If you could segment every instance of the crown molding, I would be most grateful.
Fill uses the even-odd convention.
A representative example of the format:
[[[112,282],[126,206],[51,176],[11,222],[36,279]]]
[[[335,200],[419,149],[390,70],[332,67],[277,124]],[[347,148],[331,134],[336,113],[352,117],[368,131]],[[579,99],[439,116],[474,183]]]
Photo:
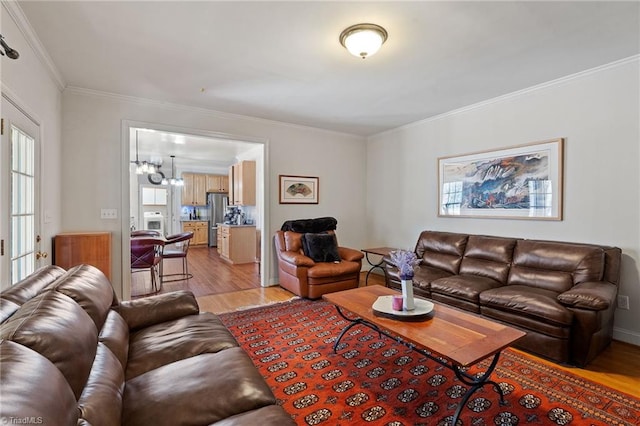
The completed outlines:
[[[533,86],[483,101],[430,117],[372,135],[367,136],[368,139],[393,133],[399,130],[407,129],[430,122],[440,120],[447,117],[453,116],[477,109],[485,107],[492,104],[503,102],[507,100],[525,95],[529,93],[564,84],[570,81],[578,79],[610,69],[636,62],[640,60],[640,55],[634,55],[629,57],[572,74],[566,76]]]
[[[13,20],[34,52],[39,61],[40,61],[60,91],[65,90],[66,83],[60,72],[47,52],[17,1],[2,0],[2,5]]]

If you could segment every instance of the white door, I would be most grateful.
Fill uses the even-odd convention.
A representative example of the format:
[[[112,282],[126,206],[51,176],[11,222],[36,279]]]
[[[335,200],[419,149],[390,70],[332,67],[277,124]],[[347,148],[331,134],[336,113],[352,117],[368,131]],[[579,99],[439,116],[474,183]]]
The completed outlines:
[[[16,283],[42,265],[42,259],[48,256],[40,251],[40,199],[39,195],[40,177],[40,145],[38,124],[11,102],[3,92],[2,97],[2,130],[0,152],[1,173],[0,182],[0,276],[3,289]]]

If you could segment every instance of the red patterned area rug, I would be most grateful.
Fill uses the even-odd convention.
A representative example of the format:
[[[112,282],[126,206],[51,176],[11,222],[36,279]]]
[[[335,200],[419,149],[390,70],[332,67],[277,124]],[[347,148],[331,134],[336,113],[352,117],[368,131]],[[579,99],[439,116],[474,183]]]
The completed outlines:
[[[361,325],[353,327],[341,340],[337,354],[333,352],[333,345],[341,330],[348,324],[337,312],[334,306],[322,301],[296,300],[275,305],[219,315],[253,360],[285,410],[290,413],[298,425],[450,425],[456,408],[466,389],[450,370],[397,342]],[[458,425],[640,425],[640,400],[538,362],[514,351],[505,350],[491,378],[504,390],[506,405],[500,406],[498,395],[492,386],[486,386],[473,394],[462,411]],[[488,366],[486,362],[469,370],[472,375],[482,371]]]

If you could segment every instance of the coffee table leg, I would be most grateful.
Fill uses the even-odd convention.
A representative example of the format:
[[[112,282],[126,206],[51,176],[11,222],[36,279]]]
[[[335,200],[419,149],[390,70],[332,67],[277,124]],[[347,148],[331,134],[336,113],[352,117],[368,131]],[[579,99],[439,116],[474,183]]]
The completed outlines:
[[[500,352],[499,352],[494,355],[492,362],[489,367],[482,375],[474,377],[461,370],[459,366],[451,366],[454,372],[459,380],[469,387],[457,407],[451,423],[452,425],[456,425],[462,410],[468,401],[472,394],[485,385],[490,384],[493,386],[499,395],[500,399],[500,405],[505,405],[504,394],[498,383],[489,379],[499,360]]]
[[[455,411],[451,424],[456,426],[462,410],[472,395],[479,389],[488,384],[492,385],[500,396],[499,405],[505,405],[504,393],[497,382],[489,380],[499,361],[500,352],[495,353],[490,365],[485,372],[480,375],[473,376],[465,372],[461,367],[443,359],[434,356],[428,351],[417,347],[413,344],[408,342],[381,329],[377,325],[365,320],[361,318],[352,319],[344,315],[339,306],[335,305],[340,316],[350,323],[342,330],[334,344],[333,351],[337,354],[337,348],[340,341],[347,331],[356,325],[361,324],[371,328],[378,332],[381,339],[383,334],[391,339],[396,341],[423,355],[445,367],[453,370],[457,378],[463,383],[469,387],[462,398]]]
[[[347,326],[345,326],[339,335],[334,344],[333,349],[334,353],[337,353],[337,348],[340,341],[347,331],[356,325],[362,324],[373,329],[379,333],[379,337],[382,338],[382,332],[376,325],[364,320],[361,318],[352,319],[344,315],[339,306],[336,305],[336,308],[340,316],[344,319],[350,322]]]

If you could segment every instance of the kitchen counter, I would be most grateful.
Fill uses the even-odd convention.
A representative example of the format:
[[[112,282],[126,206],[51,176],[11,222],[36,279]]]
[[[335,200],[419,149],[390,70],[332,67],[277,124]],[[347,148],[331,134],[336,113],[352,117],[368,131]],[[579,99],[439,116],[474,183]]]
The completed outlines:
[[[242,225],[222,224],[218,223],[219,232],[218,235],[218,248],[221,258],[233,264],[256,262],[256,257],[257,249],[256,244],[257,238],[255,225]]]

